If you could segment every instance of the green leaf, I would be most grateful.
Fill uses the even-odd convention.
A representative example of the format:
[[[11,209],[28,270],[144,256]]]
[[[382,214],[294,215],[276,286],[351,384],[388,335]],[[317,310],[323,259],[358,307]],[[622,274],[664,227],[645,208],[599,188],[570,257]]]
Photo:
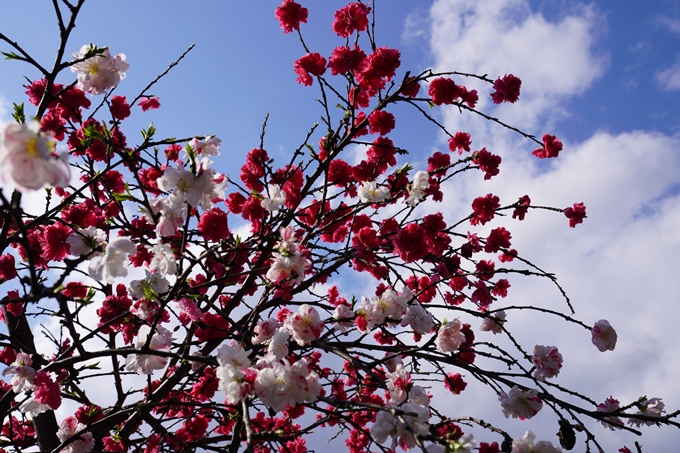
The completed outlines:
[[[20,56],[13,52],[0,52],[4,57],[5,55],[5,60],[20,60],[21,58]]]
[[[12,116],[15,120],[17,123],[21,124],[25,123],[24,103],[19,104],[13,103],[14,108],[14,112]]]
[[[133,196],[129,194],[113,193],[112,195],[115,200],[119,202],[134,200],[134,196]]]
[[[144,128],[141,132],[144,139],[146,141],[150,140],[154,135],[156,133],[156,129],[152,122],[149,127],[145,131]]]

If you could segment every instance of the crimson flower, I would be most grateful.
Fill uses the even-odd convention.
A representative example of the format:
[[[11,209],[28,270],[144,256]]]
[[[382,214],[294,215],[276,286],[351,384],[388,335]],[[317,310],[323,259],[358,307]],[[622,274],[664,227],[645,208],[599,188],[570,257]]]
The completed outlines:
[[[313,79],[310,75],[320,76],[324,74],[326,69],[326,59],[318,53],[314,52],[315,53],[309,53],[294,62],[294,69],[296,74],[298,75],[297,82],[303,85],[308,86],[312,85]]]
[[[500,77],[495,81],[493,86],[496,91],[490,95],[495,104],[499,104],[505,102],[513,103],[517,101],[520,94],[521,80],[517,77],[511,74],[507,74],[501,79]]]
[[[347,5],[336,12],[335,11],[333,24],[332,24],[334,32],[339,36],[345,38],[349,37],[354,31],[366,31],[368,24],[368,15],[371,10],[371,8],[366,5],[356,2]]]
[[[279,20],[281,27],[284,31],[285,34],[291,33],[293,29],[299,30],[300,22],[307,23],[308,9],[304,7],[292,0],[283,0],[282,4],[276,8],[275,13],[276,18]]]
[[[568,207],[563,210],[565,215],[569,220],[569,224],[572,229],[577,225],[583,222],[583,220],[586,216],[586,208],[582,202],[580,203],[575,203],[572,207]]]
[[[548,158],[553,158],[558,157],[559,153],[563,147],[562,143],[554,136],[548,134],[544,134],[542,138],[544,143],[543,147],[537,149],[532,152],[533,155],[541,159]]]

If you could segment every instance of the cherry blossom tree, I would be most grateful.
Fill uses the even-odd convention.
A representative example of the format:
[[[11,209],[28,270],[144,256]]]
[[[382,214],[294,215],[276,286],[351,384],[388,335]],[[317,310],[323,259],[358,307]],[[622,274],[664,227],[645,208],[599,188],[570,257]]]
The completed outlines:
[[[35,59],[10,37],[0,34],[9,64],[24,63],[36,75],[25,88],[31,112],[20,101],[0,138],[0,163],[4,185],[0,193],[0,280],[10,286],[1,303],[5,330],[0,336],[4,380],[0,380],[1,451],[142,452],[200,451],[305,452],[309,436],[342,437],[351,453],[416,449],[425,452],[560,452],[580,444],[603,451],[588,420],[596,420],[606,429],[639,433],[644,424],[678,429],[677,412],[667,412],[659,396],[620,402],[612,396],[601,403],[559,384],[560,369],[569,365],[555,345],[521,344],[513,334],[513,321],[528,310],[577,326],[600,352],[614,350],[618,334],[606,320],[581,321],[555,276],[541,269],[512,247],[512,222],[531,221],[530,210],[547,210],[566,217],[565,228],[580,225],[587,215],[583,202],[562,209],[533,205],[529,194],[509,201],[488,192],[469,200],[469,216],[452,220],[446,211],[444,184],[469,172],[487,180],[499,175],[502,159],[481,146],[485,138],[446,129],[437,118],[439,106],[451,106],[536,142],[535,158],[557,158],[564,145],[548,132],[538,139],[477,109],[479,96],[490,96],[495,104],[521,102],[521,80],[510,73],[493,77],[456,71],[416,73],[401,67],[400,50],[381,46],[375,38],[374,4],[354,2],[339,8],[330,26],[340,39],[330,55],[320,55],[304,37],[304,24],[312,18],[305,6],[286,0],[273,12],[284,34],[298,34],[302,55],[292,64],[298,83],[319,90],[322,122],[303,133],[300,145],[284,163],[275,163],[265,149],[266,122],[236,179],[216,172],[222,140],[210,135],[160,139],[153,125],[142,131],[142,141],[134,142],[123,133],[127,117],[162,107],[150,90],[185,54],[136,95],[121,95],[130,61],[103,45],[85,44],[69,56],[70,36],[85,0],[52,1],[60,33],[57,56],[51,68]],[[498,396],[498,410],[507,417],[529,420],[542,410],[556,413],[558,434],[539,432],[516,433],[452,411],[432,394],[444,392],[452,399],[474,385]],[[397,126],[396,105],[414,108],[427,128],[448,138],[448,150],[432,152],[424,169],[408,165],[408,152],[388,136]],[[511,279],[520,276],[549,279],[564,297],[564,310],[512,302]],[[370,294],[341,282],[362,273],[373,280]],[[45,194],[44,210],[26,205],[23,197],[27,192]],[[488,84],[486,93],[465,87],[472,78]],[[36,348],[37,335],[51,343],[51,351]],[[353,163],[349,153],[360,148],[363,158]]]

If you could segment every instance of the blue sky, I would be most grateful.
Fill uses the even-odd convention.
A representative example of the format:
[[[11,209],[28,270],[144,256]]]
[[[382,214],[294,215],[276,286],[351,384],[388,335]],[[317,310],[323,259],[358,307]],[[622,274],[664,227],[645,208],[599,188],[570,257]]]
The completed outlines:
[[[561,330],[533,318],[511,319],[508,327],[528,342],[558,345],[566,360],[559,382],[580,389],[600,402],[611,394],[626,403],[644,394],[663,397],[670,409],[680,408],[680,360],[674,352],[680,342],[680,330],[667,320],[680,316],[675,285],[680,244],[680,198],[677,193],[680,171],[680,3],[669,0],[639,2],[619,1],[436,0],[418,2],[393,0],[377,2],[379,46],[399,47],[403,56],[398,74],[430,68],[488,73],[492,77],[512,72],[524,80],[519,104],[495,108],[483,95],[482,105],[494,114],[534,134],[553,133],[566,143],[560,159],[545,164],[529,156],[532,144],[471,117],[442,109],[439,116],[451,129],[472,132],[475,145],[504,156],[500,175],[487,183],[479,178],[461,178],[444,187],[448,202],[441,208],[451,220],[467,215],[472,198],[492,192],[509,201],[528,192],[535,203],[565,207],[580,200],[587,204],[589,219],[572,231],[563,216],[532,214],[526,222],[510,224],[514,247],[544,268],[556,273],[573,300],[579,317],[588,323],[607,317],[619,333],[619,345],[614,353],[598,354],[581,331]],[[228,2],[125,1],[115,3],[87,2],[68,49],[68,54],[91,42],[127,56],[132,68],[116,92],[132,97],[191,44],[197,44],[189,56],[151,91],[161,98],[161,110],[134,114],[126,123],[129,137],[153,121],[162,136],[218,135],[225,145],[217,170],[236,176],[247,151],[258,145],[262,119],[270,112],[265,145],[272,156],[282,158],[298,145],[320,114],[316,89],[295,84],[292,62],[304,53],[295,35],[283,35],[272,13],[280,1]],[[47,0],[29,9],[25,1],[3,4],[0,32],[17,41],[46,65],[51,63],[56,45],[56,26]],[[519,438],[527,428],[554,442],[555,424],[548,418],[524,422],[503,420],[492,392],[467,391],[455,402],[460,411],[503,423]],[[443,138],[414,113],[400,110],[393,138],[398,145],[410,149],[409,162],[419,164],[435,149],[445,150]],[[332,12],[345,3],[334,1],[304,2],[311,12],[303,33],[312,50],[328,55],[340,41],[331,31]],[[23,64],[2,61],[0,68],[0,98],[7,112],[12,102],[25,102],[22,76],[38,77]],[[553,287],[533,280],[513,282],[512,303],[561,304]],[[651,428],[642,439],[645,453],[677,449],[678,432]],[[594,428],[610,452],[634,443],[630,437]]]

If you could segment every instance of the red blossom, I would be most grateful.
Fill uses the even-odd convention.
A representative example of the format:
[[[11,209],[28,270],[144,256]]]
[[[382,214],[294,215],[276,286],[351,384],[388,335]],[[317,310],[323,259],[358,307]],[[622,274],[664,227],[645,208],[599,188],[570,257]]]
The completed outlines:
[[[500,451],[499,446],[497,442],[494,442],[490,444],[485,442],[480,442],[479,447],[479,453],[500,453]]]
[[[494,285],[491,292],[494,296],[502,297],[503,298],[507,297],[507,291],[511,286],[507,279],[499,279]]]
[[[404,82],[403,87],[401,91],[401,94],[406,97],[415,98],[418,94],[420,89],[420,85],[418,81],[417,81],[415,77],[408,77]]]
[[[533,155],[541,159],[548,158],[554,158],[558,157],[559,153],[563,147],[562,143],[554,136],[548,134],[544,134],[542,138],[543,142],[543,147],[537,149],[532,152]]]
[[[440,77],[432,80],[429,86],[428,93],[435,105],[450,104],[456,99],[460,97],[461,91],[460,87],[456,85],[454,81],[449,78]]]
[[[10,254],[0,255],[0,282],[8,281],[13,279],[17,276],[15,260],[14,256]]]
[[[40,241],[43,251],[43,258],[47,261],[61,261],[69,255],[70,251],[70,246],[67,241],[72,232],[71,229],[59,222],[55,223],[55,224],[47,226],[43,231]]]
[[[507,74],[502,78],[497,78],[493,85],[495,92],[490,95],[495,104],[499,104],[503,102],[513,103],[517,101],[520,94],[521,80],[517,77],[511,74]]]
[[[227,239],[230,234],[227,221],[227,213],[216,207],[203,213],[200,218],[198,225],[198,230],[206,241],[218,242],[223,239]]]
[[[528,195],[523,195],[518,201],[514,210],[513,209],[512,219],[517,218],[521,221],[523,220],[526,214],[531,203],[531,201]]]
[[[294,30],[299,30],[300,26],[300,22],[305,23],[307,22],[308,14],[308,9],[304,7],[292,0],[283,0],[282,4],[276,8],[275,13],[277,20],[279,20],[281,28],[283,29],[285,34],[291,33]]]
[[[35,106],[38,106],[45,92],[47,81],[45,78],[33,81],[30,85],[26,86],[26,93],[29,97],[29,102]],[[52,86],[50,94],[53,96],[61,90],[63,89],[63,85],[55,83]],[[54,108],[57,104],[57,99],[53,99],[49,102],[48,108]]]
[[[568,207],[563,210],[564,214],[569,220],[569,225],[571,228],[575,228],[575,226],[582,223],[584,218],[586,218],[586,208],[582,202],[578,203],[574,203],[573,207]]]
[[[458,395],[466,388],[467,384],[462,378],[462,376],[458,373],[447,373],[445,380],[444,379],[445,388],[452,392],[453,394]]]
[[[511,241],[510,243],[511,236],[510,232],[503,227],[499,227],[492,230],[486,240],[486,243],[484,247],[484,251],[488,253],[495,253],[502,248],[508,249],[511,245]]]
[[[355,2],[346,6],[335,12],[332,26],[335,33],[339,36],[345,38],[349,37],[354,31],[366,31],[368,24],[368,17],[367,17],[371,10],[371,8],[361,3]]]
[[[345,74],[349,72],[355,72],[360,70],[366,58],[366,54],[357,46],[353,49],[351,49],[347,46],[339,46],[334,49],[332,54],[328,60],[328,66],[331,70],[331,75]]]
[[[40,129],[46,132],[51,132],[55,140],[61,141],[65,138],[65,134],[66,130],[64,126],[66,125],[66,120],[55,110],[49,110],[40,120]]]
[[[62,294],[67,297],[73,299],[84,299],[87,295],[89,287],[84,284],[80,282],[70,282],[65,285],[65,287],[62,291]]]
[[[495,214],[495,210],[500,207],[500,198],[492,194],[488,194],[485,196],[476,198],[472,204],[473,214],[469,222],[474,226],[479,224],[483,225],[489,221],[492,220]]]
[[[368,119],[371,134],[387,135],[390,132],[395,128],[395,119],[394,115],[390,113],[383,110],[377,110],[372,112]]]
[[[461,132],[457,132],[453,137],[448,140],[449,144],[449,149],[453,152],[458,151],[459,155],[462,155],[463,151],[470,151],[471,137],[469,133]]]
[[[326,59],[315,51],[314,53],[308,53],[294,62],[294,71],[298,76],[296,80],[299,83],[306,86],[311,86],[313,83],[312,75],[316,76],[320,76],[324,74],[326,69]]]
[[[419,225],[411,222],[398,232],[394,240],[395,253],[405,262],[411,262],[419,260],[423,258],[427,255],[427,247],[425,235],[425,230]]]
[[[498,175],[500,171],[498,168],[502,160],[502,158],[487,151],[486,148],[482,148],[480,151],[476,152],[473,159],[473,163],[479,166],[480,170],[482,170],[485,174],[484,179],[487,180],[491,179],[494,176]]]
[[[139,101],[139,105],[144,112],[151,109],[159,109],[160,107],[159,97],[144,97]]]
[[[125,96],[114,95],[111,99],[110,104],[110,110],[112,117],[116,120],[123,120],[130,116],[131,112],[130,105],[129,105]]]

